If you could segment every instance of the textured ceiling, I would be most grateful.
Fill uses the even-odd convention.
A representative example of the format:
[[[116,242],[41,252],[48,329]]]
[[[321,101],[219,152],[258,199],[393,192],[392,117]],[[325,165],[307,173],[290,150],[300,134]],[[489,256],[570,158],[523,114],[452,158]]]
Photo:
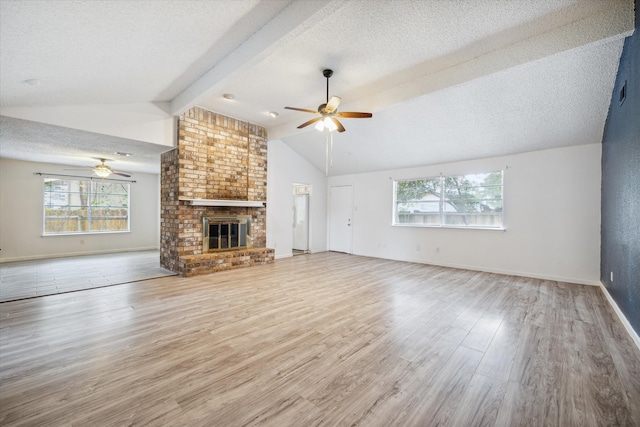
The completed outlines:
[[[170,100],[248,37],[258,27],[262,26],[287,3],[282,1],[264,2],[269,7],[259,6],[260,14],[253,12],[259,5],[259,0],[225,1],[71,1],[50,0],[10,1],[2,0],[0,21],[1,41],[1,106],[16,106],[129,103],[145,101]],[[22,81],[35,77],[43,82],[37,89],[26,85]]]
[[[132,172],[159,173],[159,164],[160,154],[171,149],[170,147],[74,129],[42,123],[0,116],[0,127],[2,131],[2,145],[0,149],[1,157],[37,162],[54,163],[87,167],[97,165],[96,158],[109,159],[108,165],[114,169]],[[130,158],[115,154],[119,152],[133,154]]]
[[[326,1],[172,0],[108,1],[0,1],[0,108],[4,111],[16,107],[167,102],[173,115],[195,105],[267,127],[270,138],[279,138],[324,171],[324,135],[312,128],[298,131],[296,126],[314,116],[282,109],[287,106],[315,109],[326,97],[322,68],[334,68],[330,94],[343,97],[342,111],[371,111],[373,119],[344,119],[346,132],[335,135],[333,175],[454,161],[565,146],[600,142],[624,37],[633,29],[633,0],[525,0],[375,1]],[[0,157],[84,165],[93,157],[106,156],[124,140],[4,117],[0,137]],[[168,148],[126,140],[139,153],[138,164],[118,165],[120,169],[158,172],[160,152]],[[40,79],[40,86],[29,86],[24,80]],[[224,92],[236,95],[233,101],[222,99]],[[275,120],[268,115],[269,110],[280,113]]]

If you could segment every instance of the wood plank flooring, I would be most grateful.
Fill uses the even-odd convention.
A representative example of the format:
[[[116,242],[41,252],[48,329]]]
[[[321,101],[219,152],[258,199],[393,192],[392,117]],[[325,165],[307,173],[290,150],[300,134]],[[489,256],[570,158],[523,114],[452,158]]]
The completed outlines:
[[[640,426],[640,355],[598,288],[325,252],[278,260],[274,264],[185,279],[172,277],[0,304],[0,426],[250,426]]]
[[[114,285],[155,278],[176,275],[160,266],[158,249],[142,251],[43,259],[0,263],[0,302],[43,296]]]

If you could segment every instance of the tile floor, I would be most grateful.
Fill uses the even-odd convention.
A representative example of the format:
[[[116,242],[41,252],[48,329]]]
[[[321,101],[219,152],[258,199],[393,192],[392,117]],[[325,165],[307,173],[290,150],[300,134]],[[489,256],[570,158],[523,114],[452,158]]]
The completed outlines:
[[[0,302],[68,292],[125,283],[176,274],[159,266],[159,251],[153,251],[126,252],[113,254],[93,255],[35,260],[5,263],[0,263]]]

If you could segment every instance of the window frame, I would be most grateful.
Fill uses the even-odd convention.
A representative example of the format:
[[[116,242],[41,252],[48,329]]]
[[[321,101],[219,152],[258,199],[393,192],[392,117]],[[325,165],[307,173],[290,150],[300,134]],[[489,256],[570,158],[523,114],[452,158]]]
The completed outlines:
[[[80,177],[64,175],[57,176],[53,174],[43,176],[42,189],[42,237],[81,235],[93,235],[110,234],[131,233],[131,184],[135,181],[126,181],[106,178]],[[86,204],[69,204],[68,199],[66,204],[56,205],[64,209],[86,209],[87,215],[87,229],[79,231],[59,231],[55,232],[47,231],[47,219],[52,217],[47,215],[47,209],[53,207],[52,202],[47,203],[47,194],[64,193],[69,194],[76,193],[67,189],[67,192],[60,192],[46,191],[47,182],[56,180],[69,182],[73,181],[78,183],[78,189],[84,183],[88,189]],[[94,218],[94,212],[99,209],[125,209],[125,206],[108,205],[104,206],[94,204],[95,200],[105,195],[110,196],[126,196],[126,229],[112,230],[92,230]],[[125,186],[123,193],[118,193],[112,192],[106,193],[96,192],[93,186],[106,181],[111,184],[117,184]],[[68,216],[60,218],[70,218]]]
[[[391,225],[395,227],[441,228],[456,229],[490,230],[501,231],[505,231],[504,199],[505,169],[486,172],[467,173],[467,174],[428,176],[416,178],[400,179],[393,179],[392,212],[392,218]],[[474,224],[473,225],[447,224],[445,218],[447,214],[446,207],[453,205],[446,197],[446,190],[445,183],[448,178],[456,178],[479,175],[501,173],[501,189],[499,197],[501,201],[500,216],[500,226],[486,226]],[[398,183],[403,182],[418,181],[435,180],[439,180],[439,200],[437,200],[439,207],[437,214],[438,218],[438,223],[427,223],[399,222],[398,207]],[[471,188],[475,188],[488,187],[484,185],[476,185]],[[425,201],[424,203],[435,203],[435,201]]]

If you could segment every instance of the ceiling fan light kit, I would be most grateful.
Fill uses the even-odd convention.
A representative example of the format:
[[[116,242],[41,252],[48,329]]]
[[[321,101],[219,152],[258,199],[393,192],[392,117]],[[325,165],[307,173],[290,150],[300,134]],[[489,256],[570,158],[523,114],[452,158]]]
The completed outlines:
[[[102,178],[106,178],[112,174],[119,175],[125,177],[131,177],[132,175],[130,172],[118,171],[112,169],[104,163],[111,160],[108,159],[100,158],[101,163],[95,166],[92,170],[96,175]]]
[[[330,117],[325,117],[324,119],[320,120],[316,123],[315,128],[320,131],[322,131],[325,129],[329,130],[330,132],[334,131],[338,129],[338,126],[332,121]]]
[[[104,178],[108,177],[112,173],[111,169],[107,166],[103,164],[99,165],[97,165],[93,170],[94,173],[98,176],[102,178]]]

